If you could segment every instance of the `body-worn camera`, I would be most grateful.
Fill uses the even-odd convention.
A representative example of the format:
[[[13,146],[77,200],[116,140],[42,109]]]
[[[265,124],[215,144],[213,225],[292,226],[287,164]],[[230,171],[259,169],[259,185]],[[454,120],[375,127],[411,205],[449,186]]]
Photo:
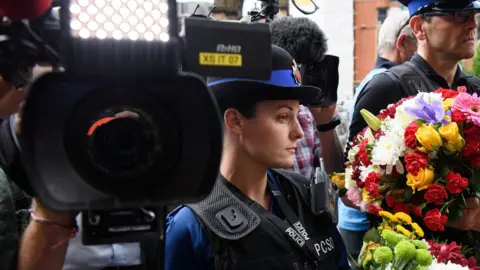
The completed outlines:
[[[20,142],[23,162],[36,196],[49,208],[62,211],[82,211],[82,224],[85,244],[133,241],[146,234],[159,233],[164,217],[163,206],[197,201],[208,195],[216,180],[222,149],[222,124],[215,101],[201,76],[236,77],[268,79],[271,71],[270,34],[268,25],[212,21],[195,18],[185,19],[185,39],[180,38],[175,0],[135,1],[72,1],[60,2],[60,18],[57,22],[58,28],[45,26],[52,23],[52,10],[38,21],[37,31],[24,21],[2,23],[0,33],[10,38],[2,44],[21,57],[8,60],[17,61],[1,69],[2,74],[14,74],[19,67],[28,68],[40,61],[61,67],[63,71],[47,73],[30,84],[23,111]],[[28,48],[32,49],[30,53],[22,53]]]

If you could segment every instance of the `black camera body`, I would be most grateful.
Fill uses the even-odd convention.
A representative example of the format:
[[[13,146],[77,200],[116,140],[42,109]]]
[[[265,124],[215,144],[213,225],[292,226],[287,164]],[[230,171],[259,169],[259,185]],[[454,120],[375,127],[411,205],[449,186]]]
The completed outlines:
[[[81,223],[82,229],[82,240],[85,245],[92,245],[107,244],[121,242],[125,243],[130,242],[137,242],[141,239],[148,238],[155,238],[159,231],[162,231],[162,216],[164,213],[157,208],[136,208],[132,209],[126,209],[113,211],[109,210],[105,211],[86,211],[82,212],[82,218]]]
[[[180,39],[175,0],[170,0],[162,16],[169,21],[168,31],[162,33],[170,38],[162,40],[100,38],[81,36],[71,28],[75,17],[70,8],[76,1],[60,1],[60,20],[55,21],[52,9],[34,22],[16,22],[3,18],[0,33],[7,38],[0,44],[0,58],[10,65],[0,65],[0,74],[8,79],[10,74],[22,73],[37,64],[47,63],[58,68],[41,76],[32,82],[27,77],[18,85],[30,82],[22,114],[20,144],[22,161],[35,196],[46,206],[54,210],[82,212],[83,240],[85,244],[101,244],[137,241],[142,238],[152,236],[156,239],[163,237],[166,206],[198,201],[208,195],[216,180],[222,151],[223,125],[216,102],[202,77],[237,77],[268,79],[271,72],[271,40],[268,26],[206,20],[194,17],[185,19],[185,37]],[[234,65],[222,60],[230,58],[242,59]],[[251,43],[243,37],[249,36],[257,42]],[[6,59],[11,55],[16,55],[14,59]],[[233,52],[225,49],[236,48]]]

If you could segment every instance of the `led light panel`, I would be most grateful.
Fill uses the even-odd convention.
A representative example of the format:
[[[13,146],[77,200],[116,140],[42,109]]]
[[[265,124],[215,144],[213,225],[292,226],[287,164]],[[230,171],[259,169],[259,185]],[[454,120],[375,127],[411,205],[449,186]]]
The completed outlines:
[[[72,36],[87,39],[91,38],[102,39],[115,39],[119,40],[123,39],[152,41],[157,40],[165,42],[169,40],[168,28],[169,24],[168,15],[168,5],[165,0],[76,0],[71,2],[70,8],[71,18],[70,25]]]

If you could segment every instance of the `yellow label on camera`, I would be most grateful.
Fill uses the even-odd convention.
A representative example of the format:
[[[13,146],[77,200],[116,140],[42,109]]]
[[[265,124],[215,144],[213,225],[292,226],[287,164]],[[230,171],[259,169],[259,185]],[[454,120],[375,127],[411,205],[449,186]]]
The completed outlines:
[[[200,52],[199,55],[199,61],[200,65],[211,66],[224,66],[241,67],[242,65],[242,55],[240,54],[224,53],[214,53]]]

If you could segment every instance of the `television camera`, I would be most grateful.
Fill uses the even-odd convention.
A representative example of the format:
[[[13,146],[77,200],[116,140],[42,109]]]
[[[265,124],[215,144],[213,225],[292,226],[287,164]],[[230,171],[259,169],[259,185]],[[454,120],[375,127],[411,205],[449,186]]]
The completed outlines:
[[[2,16],[0,22],[0,75],[20,89],[25,87],[27,94],[22,115],[20,142],[22,160],[35,196],[45,205],[53,210],[82,212],[83,240],[85,244],[97,244],[139,241],[142,237],[162,239],[166,205],[198,201],[209,194],[217,175],[222,149],[222,124],[215,101],[201,76],[240,77],[268,79],[271,71],[271,43],[268,25],[213,21],[194,17],[185,19],[185,37],[179,37],[179,23],[175,0],[110,0],[63,0],[53,2],[41,16],[20,20]],[[31,82],[29,74],[34,65],[48,65],[55,69]]]

